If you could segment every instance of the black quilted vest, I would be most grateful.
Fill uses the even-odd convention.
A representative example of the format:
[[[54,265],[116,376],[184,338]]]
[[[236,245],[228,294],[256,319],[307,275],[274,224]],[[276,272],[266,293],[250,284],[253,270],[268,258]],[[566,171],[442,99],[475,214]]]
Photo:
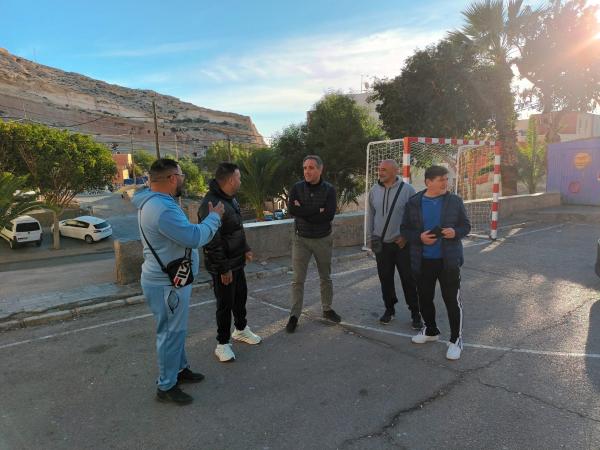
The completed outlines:
[[[310,207],[324,208],[326,204],[327,194],[334,187],[329,183],[322,180],[319,184],[315,185],[310,184],[303,180],[297,183],[294,187],[297,193],[301,204]],[[310,223],[301,217],[295,217],[295,226],[297,235],[308,238],[321,238],[330,235],[332,231],[332,226],[330,222],[316,224]]]

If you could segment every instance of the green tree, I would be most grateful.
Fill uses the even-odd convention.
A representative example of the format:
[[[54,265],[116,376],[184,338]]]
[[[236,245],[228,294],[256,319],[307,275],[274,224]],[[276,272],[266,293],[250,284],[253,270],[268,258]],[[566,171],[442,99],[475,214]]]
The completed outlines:
[[[9,123],[10,127],[0,129],[0,133],[4,132],[20,136],[13,140],[14,148],[29,172],[31,184],[39,191],[46,205],[54,211],[54,249],[60,248],[58,221],[64,210],[77,194],[86,190],[103,188],[110,182],[117,171],[110,150],[105,145],[97,143],[89,136],[62,130],[53,129],[42,125],[32,124]]]
[[[278,194],[282,182],[276,177],[281,160],[271,148],[260,148],[241,156],[237,162],[239,166],[242,177],[242,182],[240,190],[240,198],[242,202],[250,205],[255,211],[257,218],[262,219],[265,201],[272,198]]]
[[[17,122],[5,122],[0,119],[0,172],[9,172],[18,176],[26,176],[30,174],[25,163],[21,157],[18,150],[19,146],[28,141],[28,129]]]
[[[306,124],[292,124],[285,128],[281,133],[277,135],[273,141],[272,146],[273,151],[280,161],[278,172],[275,178],[279,181],[279,188],[276,196],[287,202],[288,200],[289,190],[294,183],[303,178],[302,160],[308,153],[306,147]]]
[[[25,190],[28,186],[27,177],[22,176],[18,177],[10,173],[0,173],[0,229],[7,225],[10,221],[22,214],[43,205],[40,202],[36,201],[35,197],[18,195],[19,191]]]
[[[178,162],[182,170],[185,175],[184,188],[186,196],[195,197],[201,196],[207,192],[208,188],[205,178],[197,164],[189,158],[181,158]]]
[[[137,176],[144,172],[148,173],[152,164],[156,159],[155,155],[141,149],[137,150],[134,150],[132,156]]]
[[[586,6],[585,0],[572,0],[565,2],[561,0],[551,0],[550,4],[532,30],[532,34],[521,49],[521,55],[516,62],[521,77],[531,82],[532,86],[521,93],[525,106],[544,112],[547,125],[546,144],[560,141],[559,130],[561,119],[566,111],[593,111],[600,103],[600,41],[597,37],[600,27],[597,18],[599,6]]]
[[[366,161],[366,147],[369,142],[384,138],[385,134],[375,119],[370,117],[367,110],[357,105],[354,100],[339,93],[331,93],[326,95],[318,102],[310,113],[306,129],[306,145],[307,153],[319,155],[323,159],[325,167],[324,178],[332,183],[336,188],[339,206],[353,202],[362,193],[364,180],[364,172]]]
[[[462,138],[476,130],[482,130],[489,126],[491,121],[489,106],[485,100],[487,87],[483,83],[485,71],[477,59],[472,47],[456,41],[442,40],[436,44],[415,52],[406,62],[399,76],[391,80],[383,80],[375,83],[373,99],[382,101],[376,108],[387,134],[393,138],[412,136],[453,137]]]
[[[486,81],[486,98],[492,108],[494,123],[498,136],[503,144],[502,175],[503,193],[511,196],[517,193],[517,179],[516,134],[514,128],[516,116],[514,104],[514,93],[511,87],[513,77],[512,66],[525,39],[541,13],[541,10],[533,10],[528,6],[523,7],[523,0],[508,0],[505,5],[504,0],[482,0],[472,3],[463,13],[465,23],[462,30],[450,33],[450,39],[471,46],[477,57],[489,68]]]
[[[242,155],[246,155],[250,152],[237,143],[230,143],[227,141],[217,141],[212,143],[202,161],[204,169],[209,173],[213,175],[219,163],[226,161],[237,163]]]
[[[536,121],[534,117],[529,117],[526,144],[518,146],[519,170],[519,179],[526,184],[530,194],[536,193],[536,188],[539,182],[545,174],[546,160],[546,144],[538,141]]]

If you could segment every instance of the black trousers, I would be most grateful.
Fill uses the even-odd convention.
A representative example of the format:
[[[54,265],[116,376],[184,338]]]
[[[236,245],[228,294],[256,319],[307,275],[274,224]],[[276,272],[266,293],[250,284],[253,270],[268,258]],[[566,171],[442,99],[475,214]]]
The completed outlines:
[[[386,309],[390,310],[394,310],[394,304],[398,302],[396,294],[394,277],[397,269],[399,274],[404,295],[405,301],[411,313],[418,313],[419,309],[417,287],[410,268],[410,254],[408,245],[401,249],[397,244],[393,243],[383,243],[383,248],[381,252],[376,254],[377,270],[380,281],[383,300]]]
[[[246,314],[247,286],[244,269],[242,268],[232,272],[233,278],[232,282],[225,286],[221,281],[220,275],[211,274],[213,281],[213,288],[217,305],[216,313],[217,329],[217,341],[221,344],[229,343],[231,332],[232,313],[233,313],[235,328],[242,331],[247,325]]]
[[[449,269],[444,267],[443,259],[423,259],[421,268],[421,272],[417,277],[417,283],[419,295],[419,306],[421,314],[427,330],[427,334],[435,334],[439,333],[435,320],[436,313],[434,302],[436,283],[439,280],[443,300],[446,306],[451,332],[450,340],[455,343],[462,337],[462,320],[463,316],[461,299],[460,298],[460,268]]]

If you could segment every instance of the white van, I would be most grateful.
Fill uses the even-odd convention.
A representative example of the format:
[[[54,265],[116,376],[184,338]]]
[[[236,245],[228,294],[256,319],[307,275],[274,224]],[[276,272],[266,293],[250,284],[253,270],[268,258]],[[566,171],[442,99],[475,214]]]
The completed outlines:
[[[16,218],[0,230],[0,237],[1,237],[8,241],[10,248],[14,249],[19,246],[31,242],[35,242],[37,246],[41,246],[43,237],[42,228],[39,221],[32,217],[27,215],[23,215]]]

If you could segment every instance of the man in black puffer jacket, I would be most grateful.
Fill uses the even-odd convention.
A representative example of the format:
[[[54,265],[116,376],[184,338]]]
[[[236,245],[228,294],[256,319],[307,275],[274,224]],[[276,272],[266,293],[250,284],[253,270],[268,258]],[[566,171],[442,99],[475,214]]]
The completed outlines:
[[[323,317],[339,324],[341,318],[332,308],[333,289],[330,275],[333,243],[332,228],[332,223],[336,210],[336,195],[335,188],[329,183],[321,179],[324,164],[318,155],[307,155],[303,161],[304,180],[297,182],[290,190],[288,207],[291,215],[295,218],[295,231],[292,241],[292,262],[293,270],[292,293],[292,306],[289,320],[286,326],[287,332],[291,333],[295,331],[302,310],[305,279],[310,258],[314,255],[320,279],[320,288]]]
[[[252,253],[247,243],[239,204],[235,196],[241,185],[241,174],[237,165],[225,162],[218,165],[214,179],[210,182],[209,191],[203,200],[198,213],[199,223],[209,213],[208,209],[209,201],[216,205],[220,200],[225,206],[221,227],[210,242],[203,247],[206,269],[212,275],[214,293],[217,301],[216,319],[217,323],[217,338],[218,344],[214,353],[221,362],[233,361],[235,357],[229,338],[250,344],[257,344],[261,342],[261,338],[252,332],[247,325],[246,314],[247,287],[244,269],[246,262],[252,260]],[[235,330],[231,334],[231,318],[233,312]]]

